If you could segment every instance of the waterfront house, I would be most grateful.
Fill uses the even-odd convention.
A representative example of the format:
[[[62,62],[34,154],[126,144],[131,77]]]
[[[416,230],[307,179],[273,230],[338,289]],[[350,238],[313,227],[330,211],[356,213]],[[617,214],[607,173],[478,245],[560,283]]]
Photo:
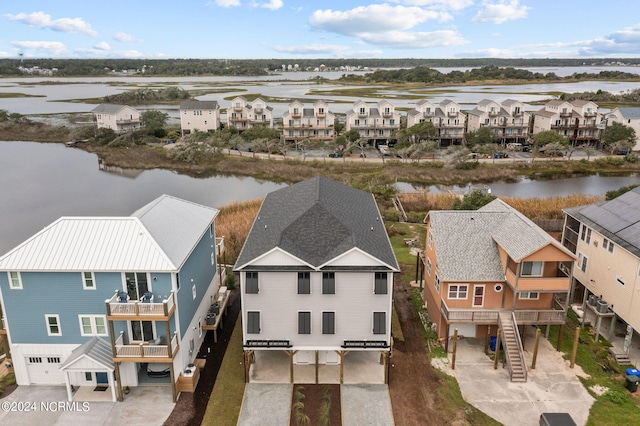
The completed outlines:
[[[475,108],[467,112],[467,132],[475,132],[484,127],[488,127],[496,136],[498,141],[503,144],[514,143],[525,143],[529,135],[529,126],[530,114],[524,111],[524,105],[520,102],[510,99],[504,100],[501,105],[494,101],[485,99],[479,102]]]
[[[354,130],[358,131],[360,138],[365,139],[377,146],[379,144],[387,144],[395,131],[399,130],[401,125],[400,116],[395,110],[395,106],[388,101],[384,100],[377,103],[375,107],[370,106],[362,101],[355,102],[351,110],[347,111],[346,116],[346,123],[345,127],[346,131]]]
[[[111,129],[117,134],[126,133],[140,129],[142,125],[140,113],[136,109],[126,105],[104,104],[100,104],[92,110],[93,119],[98,129],[103,128]]]
[[[179,110],[181,129],[183,136],[194,131],[209,132],[218,130],[220,127],[220,108],[217,101],[185,100],[180,105]]]
[[[324,101],[319,100],[314,103],[312,108],[305,108],[301,102],[295,101],[289,104],[288,109],[283,115],[282,128],[282,137],[285,142],[296,142],[302,140],[332,141],[335,136],[334,125],[335,115],[328,110],[328,104]]]
[[[391,328],[393,277],[399,270],[384,224],[373,195],[322,177],[315,178],[269,193],[264,200],[235,266],[240,275],[243,343],[248,379],[256,376],[261,363],[273,362],[279,355],[283,374],[291,382],[305,381],[299,367],[304,366],[315,370],[315,382],[343,381],[346,359],[357,359],[378,369],[377,377],[382,381],[388,372],[391,341]],[[330,369],[334,374],[332,379],[322,375]]]
[[[618,318],[634,330],[629,335],[627,348],[617,348],[619,353],[628,352],[633,334],[640,331],[640,313],[636,296],[640,291],[640,186],[612,200],[588,205],[565,209],[565,223],[562,238],[562,244],[579,258],[573,269],[574,283],[574,301],[583,305],[583,310],[590,309],[596,316],[596,326],[598,330],[603,320],[611,322],[610,332],[614,332]]]
[[[219,286],[216,251],[221,242],[216,240],[214,221],[218,210],[163,194],[127,217],[61,217],[0,258],[0,300],[4,317],[2,321],[9,342],[10,356],[19,385],[67,385],[69,400],[73,398],[72,387],[85,386],[108,388],[114,400],[122,400],[122,388],[137,386],[151,375],[167,376],[166,383],[173,391],[174,402],[178,394],[177,381],[194,373],[188,366],[193,363],[204,337],[202,327]]]
[[[430,211],[425,220],[427,231],[425,254],[424,300],[435,331],[447,343],[457,328],[458,336],[485,338],[496,335],[499,328],[504,337],[507,361],[513,381],[526,381],[526,367],[523,361],[522,345],[518,336],[518,327],[528,325],[564,324],[571,281],[571,271],[575,256],[547,233],[503,201],[497,199],[476,211]]]
[[[635,132],[636,136],[635,140],[635,144],[632,150],[637,152],[640,151],[640,107],[617,107],[610,112],[606,114],[606,124],[609,125],[616,122],[632,128]]]
[[[532,133],[534,135],[543,131],[553,130],[566,138],[571,145],[579,145],[585,143],[589,143],[598,142],[600,135],[599,127],[601,118],[597,111],[598,105],[591,101],[575,100],[570,102],[561,100],[552,100],[547,102],[543,108],[534,113],[533,128]]]
[[[255,126],[273,127],[272,107],[267,106],[266,102],[259,97],[252,102],[248,102],[243,96],[238,96],[231,101],[231,105],[227,110],[227,126],[234,127],[241,131],[248,129]]]

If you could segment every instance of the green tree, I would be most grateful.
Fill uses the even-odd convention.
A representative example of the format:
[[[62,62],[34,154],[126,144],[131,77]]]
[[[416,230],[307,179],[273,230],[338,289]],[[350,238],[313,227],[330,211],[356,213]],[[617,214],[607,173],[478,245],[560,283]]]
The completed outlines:
[[[557,132],[553,130],[546,130],[533,135],[533,140],[535,148],[539,150],[541,148],[548,144],[553,143],[560,143],[566,145],[568,144],[566,138]]]
[[[344,135],[349,142],[356,142],[359,138],[360,140],[360,135],[358,131],[359,130],[352,129],[348,131],[344,134]]]
[[[607,148],[612,150],[615,144],[619,142],[630,142],[632,145],[635,144],[636,134],[634,129],[630,127],[620,123],[615,122],[608,126],[607,126],[603,134],[602,140],[604,144]]]
[[[475,190],[470,193],[464,195],[462,199],[456,199],[452,205],[453,210],[477,210],[487,204],[496,199],[496,196],[486,193],[481,190]]]
[[[345,124],[341,122],[340,121],[338,118],[335,118],[334,121],[334,130],[336,135],[340,135],[343,131],[345,128]]]
[[[264,126],[255,126],[245,130],[241,134],[244,140],[249,141],[257,139],[266,139],[271,140],[280,138],[280,132],[279,130]]]
[[[607,191],[605,195],[606,200],[612,200],[624,194],[625,193],[630,191],[639,186],[638,184],[632,184],[634,185],[625,186],[620,188],[616,190]]]
[[[168,120],[169,116],[168,114],[157,110],[148,110],[141,113],[141,119],[143,124],[145,128],[145,133],[159,137],[163,137],[166,133],[164,128]]]
[[[490,144],[494,144],[498,143],[499,139],[497,135],[488,127],[482,127],[475,131],[470,132],[465,135],[466,142],[470,146]]]

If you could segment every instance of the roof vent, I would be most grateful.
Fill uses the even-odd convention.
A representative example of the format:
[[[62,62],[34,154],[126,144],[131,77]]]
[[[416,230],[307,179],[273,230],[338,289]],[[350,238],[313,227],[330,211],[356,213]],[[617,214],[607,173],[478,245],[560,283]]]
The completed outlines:
[[[370,228],[372,232],[374,230],[373,226]]]

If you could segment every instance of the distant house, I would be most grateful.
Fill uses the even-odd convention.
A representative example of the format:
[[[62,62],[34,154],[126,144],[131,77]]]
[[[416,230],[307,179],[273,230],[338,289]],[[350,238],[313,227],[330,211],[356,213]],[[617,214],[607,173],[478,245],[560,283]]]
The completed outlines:
[[[526,142],[529,136],[529,126],[530,114],[524,111],[524,105],[520,102],[510,99],[506,100],[499,104],[497,102],[485,99],[479,102],[475,108],[467,112],[467,132],[475,132],[484,127],[488,127],[495,134],[498,141],[503,144],[512,143],[522,143]]]
[[[178,395],[176,383],[182,378],[184,369],[193,362],[204,338],[203,325],[220,281],[216,263],[216,242],[214,222],[218,210],[164,195],[126,217],[63,217],[57,220],[0,258],[0,299],[4,316],[2,321],[10,346],[10,356],[18,385],[66,385],[70,401],[73,397],[71,386],[106,386],[114,399],[122,400],[122,386],[137,386],[148,377],[148,370],[167,375],[175,401]]]
[[[220,107],[217,101],[209,101],[189,100],[181,102],[179,109],[182,136],[197,130],[203,132],[217,131],[220,127]]]
[[[328,111],[328,104],[323,101],[317,101],[313,104],[313,108],[305,108],[303,104],[297,101],[290,103],[287,111],[283,115],[282,134],[283,140],[290,142],[294,142],[307,139],[325,141],[331,141],[335,138],[334,122],[335,118],[334,114]]]
[[[400,116],[395,110],[395,106],[388,101],[384,100],[377,103],[375,107],[370,106],[362,101],[355,102],[351,110],[347,111],[346,116],[346,131],[355,130],[359,133],[360,138],[368,140],[376,145],[381,144],[387,144],[392,137],[393,132],[400,129]]]
[[[415,108],[407,113],[407,127],[424,122],[432,122],[437,131],[437,133],[434,138],[438,143],[440,147],[445,147],[451,145],[460,145],[464,141],[464,137],[466,126],[466,114],[461,111],[459,104],[453,101],[447,99],[436,105],[427,100],[421,100],[417,102]]]
[[[248,379],[255,375],[255,371],[266,364],[275,369],[279,355],[282,374],[292,382],[307,380],[297,376],[301,368],[315,368],[316,383],[330,380],[324,374],[330,370],[335,373],[334,379],[343,382],[345,363],[351,357],[373,366],[382,382],[389,367],[393,284],[393,276],[399,268],[373,195],[321,177],[317,177],[267,194],[234,268],[240,274],[243,338]],[[385,366],[379,366],[382,358]]]
[[[231,105],[227,110],[227,126],[234,127],[241,131],[257,126],[273,128],[273,122],[272,107],[267,106],[266,102],[259,97],[252,102],[248,102],[243,96],[238,96],[231,101]]]
[[[126,105],[102,104],[92,110],[94,121],[96,124],[98,129],[103,128],[111,129],[117,134],[126,133],[140,129],[142,125],[140,113],[135,109]]]
[[[597,318],[597,327],[603,320],[615,326],[617,320],[622,321],[633,329],[636,337],[640,329],[640,312],[636,298],[640,291],[640,186],[610,201],[565,209],[565,223],[562,238],[563,245],[578,257],[578,261],[574,266],[574,301],[582,304],[586,310],[588,305]],[[617,347],[618,353],[628,353],[628,349]],[[628,342],[629,347],[632,343],[631,337]]]
[[[618,107],[606,114],[607,126],[615,122],[619,123],[632,128],[636,133],[635,146],[631,149],[634,151],[640,151],[640,107]]]
[[[533,130],[533,135],[545,131],[552,130],[565,137],[570,144],[575,145],[596,142],[599,140],[600,132],[599,128],[601,117],[597,111],[598,105],[591,101],[575,100],[570,102],[561,100],[552,100],[547,102],[542,109],[534,113]]]
[[[575,256],[547,233],[501,200],[497,199],[476,211],[430,211],[426,217],[427,237],[425,253],[424,298],[428,312],[438,336],[447,342],[457,328],[459,335],[480,338],[495,336],[499,328],[505,340],[506,355],[513,381],[526,381],[526,367],[523,362],[522,347],[516,335],[519,326],[554,324],[563,324],[566,316],[567,302],[571,286],[571,272]]]

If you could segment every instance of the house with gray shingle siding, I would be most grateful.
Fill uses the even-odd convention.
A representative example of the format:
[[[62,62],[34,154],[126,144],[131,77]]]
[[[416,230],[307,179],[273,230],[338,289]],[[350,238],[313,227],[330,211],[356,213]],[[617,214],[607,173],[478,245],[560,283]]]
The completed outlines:
[[[322,374],[331,366],[343,381],[345,360],[368,356],[380,369],[379,380],[384,380],[390,352],[393,276],[399,269],[384,224],[373,195],[322,177],[317,177],[276,191],[266,196],[236,263],[235,270],[240,274],[243,338],[248,380],[256,376],[256,368],[276,355],[280,356],[286,367],[283,372],[292,383],[303,379],[298,374],[300,367],[316,367],[316,381],[325,383],[332,380]],[[379,363],[381,353],[386,361],[382,368]]]

